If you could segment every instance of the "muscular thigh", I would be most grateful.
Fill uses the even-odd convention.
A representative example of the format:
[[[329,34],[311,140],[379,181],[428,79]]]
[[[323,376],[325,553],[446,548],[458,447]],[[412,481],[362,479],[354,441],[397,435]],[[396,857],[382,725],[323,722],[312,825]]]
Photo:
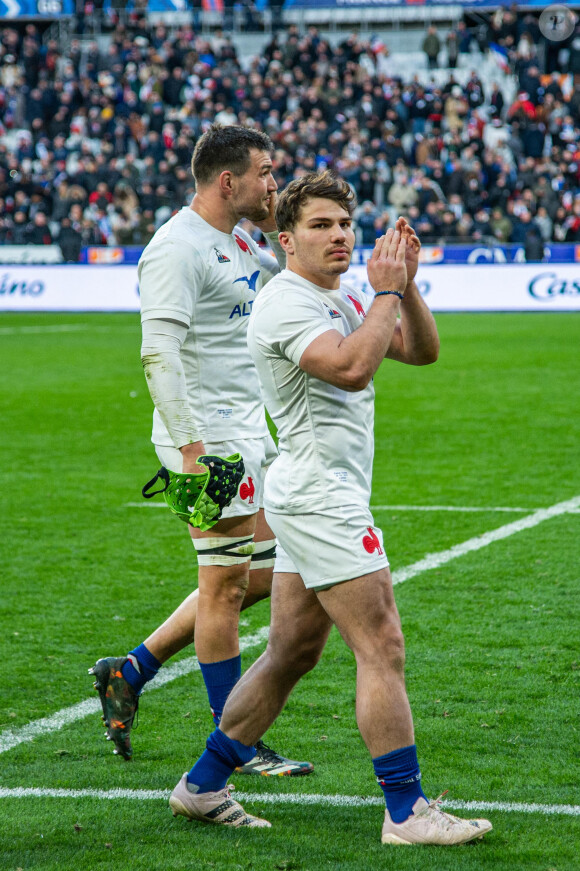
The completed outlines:
[[[300,575],[296,573],[275,572],[272,589],[269,649],[282,663],[289,663],[302,657],[317,660],[325,645],[333,623],[319,601],[315,592],[306,588]]]
[[[347,644],[354,650],[373,645],[386,631],[394,630],[400,632],[400,620],[394,597],[390,570],[386,568],[333,586],[325,590],[318,590],[316,594],[321,606],[338,629]]]

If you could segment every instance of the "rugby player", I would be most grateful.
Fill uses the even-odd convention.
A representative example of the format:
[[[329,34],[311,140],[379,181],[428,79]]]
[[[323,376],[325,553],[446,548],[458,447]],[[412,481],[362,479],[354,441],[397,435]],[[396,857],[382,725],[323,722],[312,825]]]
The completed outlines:
[[[327,171],[293,180],[278,199],[276,219],[288,266],[265,287],[253,308],[248,331],[248,346],[259,376],[267,408],[278,428],[279,454],[266,475],[264,500],[267,521],[295,569],[274,574],[270,636],[266,650],[238,682],[227,700],[220,726],[209,736],[204,753],[176,785],[169,802],[175,816],[232,826],[269,827],[268,821],[247,813],[231,796],[226,782],[233,770],[254,756],[254,743],[279,715],[293,687],[321,653],[333,624],[354,654],[357,668],[356,709],[358,725],[387,803],[381,837],[384,844],[458,844],[482,837],[492,826],[486,819],[464,820],[443,812],[437,800],[429,801],[423,793],[411,712],[404,681],[404,642],[381,530],[376,525],[369,508],[374,444],[374,375],[384,359],[417,366],[433,363],[438,358],[439,340],[435,322],[415,283],[420,242],[403,218],[378,241],[366,268],[375,299],[340,282],[350,263],[355,238],[352,226],[353,195],[347,183]],[[391,441],[393,462],[403,446],[394,420],[380,438]],[[397,378],[397,367],[388,364],[392,380]]]
[[[157,231],[140,258],[138,269],[141,300],[142,340],[141,357],[154,406],[152,441],[161,463],[170,471],[196,474],[206,471],[196,461],[202,455],[242,454],[246,473],[237,495],[215,526],[206,532],[189,526],[199,566],[198,587],[158,629],[124,657],[105,657],[91,669],[101,700],[108,738],[113,742],[114,752],[129,760],[133,756],[130,734],[141,691],[170,657],[194,641],[214,720],[218,725],[226,698],[241,674],[238,628],[239,612],[270,595],[276,543],[261,508],[265,470],[277,455],[267,424],[256,371],[248,351],[246,337],[249,316],[259,290],[280,270],[275,257],[260,248],[237,223],[246,217],[266,233],[282,266],[286,257],[279,244],[273,215],[277,186],[272,174],[272,142],[264,133],[241,127],[213,125],[197,142],[191,163],[197,190],[190,207],[184,207]],[[313,770],[312,764],[284,758],[260,741],[253,756],[239,769],[246,774],[303,776]]]

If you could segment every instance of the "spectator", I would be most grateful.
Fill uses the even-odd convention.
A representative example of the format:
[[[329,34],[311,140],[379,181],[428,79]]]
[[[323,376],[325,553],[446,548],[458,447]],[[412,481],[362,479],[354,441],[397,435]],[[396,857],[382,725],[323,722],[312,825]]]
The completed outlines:
[[[354,216],[357,230],[357,244],[365,246],[374,246],[377,237],[376,226],[378,213],[375,207],[371,201],[367,200],[357,209]]]
[[[497,81],[494,81],[492,85],[492,89],[489,100],[490,106],[490,113],[493,118],[501,119],[503,115],[504,105],[505,103],[504,98]]]
[[[82,235],[79,230],[75,229],[72,225],[70,217],[66,216],[62,219],[59,233],[57,239],[63,258],[67,262],[72,262],[74,263],[79,262],[82,244]]]
[[[515,218],[512,229],[511,241],[516,244],[521,245],[525,245],[527,236],[530,231],[537,231],[539,235],[538,227],[533,223],[532,214],[524,207]]]
[[[459,54],[459,36],[457,30],[450,30],[447,35],[446,39],[447,59],[447,67],[452,69],[456,68]]]
[[[387,207],[390,221],[397,210],[409,213],[420,202],[416,219],[424,219],[432,233],[455,233],[466,242],[481,232],[478,209],[500,209],[504,219],[511,220],[518,235],[520,206],[527,208],[545,240],[552,220],[551,239],[576,237],[574,195],[580,189],[579,154],[580,85],[572,88],[557,66],[549,70],[550,52],[538,52],[537,15],[499,9],[489,31],[477,28],[477,42],[485,51],[491,39],[507,51],[507,59],[518,78],[519,95],[507,108],[499,84],[486,94],[476,71],[471,73],[464,88],[452,74],[428,78],[397,68],[377,39],[367,44],[356,32],[334,47],[313,27],[302,33],[294,26],[276,37],[259,58],[239,60],[234,41],[222,32],[209,39],[186,26],[153,25],[139,12],[111,30],[109,46],[47,43],[44,50],[37,27],[30,23],[24,36],[7,26],[0,36],[0,242],[30,236],[48,238],[69,216],[72,228],[91,244],[117,244],[120,237],[138,243],[193,195],[189,159],[194,142],[217,114],[223,123],[241,122],[268,130],[276,141],[275,176],[282,185],[312,167],[333,166],[348,177],[362,202],[371,200],[379,211]],[[447,44],[448,57],[457,49],[457,63],[462,67],[474,35],[461,20]],[[34,226],[37,212],[46,212],[46,228]],[[575,34],[567,47],[573,67]],[[425,37],[440,38],[432,27]],[[134,193],[125,197],[120,182]]]
[[[543,242],[545,243],[549,242],[552,237],[553,227],[553,222],[549,215],[546,207],[541,205],[537,207],[534,220],[539,229]]]
[[[429,69],[436,69],[438,66],[438,56],[441,49],[441,43],[437,33],[437,29],[434,25],[430,25],[422,44],[422,51],[426,54],[428,66]]]
[[[531,102],[529,95],[526,91],[521,90],[507,112],[507,120],[518,120],[524,124],[529,121],[535,119],[536,115],[535,105]]]
[[[472,240],[473,220],[471,216],[468,212],[465,212],[459,220],[456,227],[457,237],[457,241],[461,243],[467,243]]]
[[[409,182],[409,177],[405,174],[400,174],[388,190],[388,201],[394,208],[397,214],[404,214],[409,206],[414,205],[418,202],[418,195],[413,186]]]
[[[490,216],[487,210],[482,207],[475,212],[472,233],[473,236],[476,241],[486,241],[494,234],[490,223]]]
[[[12,244],[17,245],[23,245],[28,243],[27,232],[28,225],[27,222],[27,216],[25,212],[20,210],[15,212],[13,220],[13,227],[7,232],[7,237]]]
[[[562,243],[566,241],[566,236],[568,229],[568,215],[565,206],[559,206],[556,211],[553,224],[553,239],[557,242]]]
[[[512,224],[508,217],[504,214],[500,208],[494,208],[491,214],[490,225],[490,229],[494,237],[501,243],[508,243],[510,239],[512,231]]]
[[[464,94],[471,109],[476,109],[482,105],[483,105],[485,99],[484,95],[483,86],[475,70],[471,72],[470,77],[465,86]]]
[[[456,240],[457,234],[457,220],[454,212],[450,209],[446,209],[442,212],[441,219],[441,226],[440,231],[442,240],[450,241],[452,243]]]
[[[467,27],[465,21],[460,20],[457,25],[458,50],[460,54],[467,54],[470,52],[472,39],[472,35]]]
[[[541,262],[544,257],[544,242],[537,224],[532,223],[526,232],[524,242],[524,249],[526,262]]]
[[[444,104],[445,127],[453,134],[458,133],[462,131],[464,124],[464,120],[469,110],[468,104],[459,85],[454,85]]]
[[[565,241],[576,243],[580,242],[580,199],[576,198],[573,203],[572,214],[568,216],[564,224],[565,230]]]
[[[25,231],[25,243],[35,245],[45,245],[52,244],[52,235],[48,223],[47,215],[43,211],[38,211],[34,216],[31,224],[29,224]]]

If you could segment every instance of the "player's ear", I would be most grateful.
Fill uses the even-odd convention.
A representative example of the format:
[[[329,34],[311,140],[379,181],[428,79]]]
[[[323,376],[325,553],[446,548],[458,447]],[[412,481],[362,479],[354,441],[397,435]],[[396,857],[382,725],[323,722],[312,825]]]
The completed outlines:
[[[233,191],[233,173],[229,170],[224,170],[219,176],[218,181],[221,192],[225,195],[230,195]]]
[[[291,233],[287,231],[279,233],[279,241],[286,254],[294,255],[294,247],[293,238]]]

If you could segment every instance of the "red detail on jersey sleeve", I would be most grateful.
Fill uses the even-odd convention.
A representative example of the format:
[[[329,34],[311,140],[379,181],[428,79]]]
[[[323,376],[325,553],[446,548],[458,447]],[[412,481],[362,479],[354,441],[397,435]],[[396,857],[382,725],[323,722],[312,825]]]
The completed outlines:
[[[364,318],[366,317],[366,313],[362,305],[358,300],[351,296],[352,295],[347,294],[348,298],[353,304],[356,311],[360,316]]]
[[[240,248],[244,253],[252,253],[251,249],[247,242],[238,235],[236,233],[234,236],[235,240]]]
[[[379,539],[372,527],[367,527],[367,531],[369,534],[363,537],[362,542],[365,550],[370,554],[374,553],[375,549],[381,556],[383,553]]]
[[[254,504],[254,500],[255,488],[252,477],[248,476],[248,484],[244,483],[240,486],[239,492],[241,499],[245,501],[247,498],[249,504]]]

